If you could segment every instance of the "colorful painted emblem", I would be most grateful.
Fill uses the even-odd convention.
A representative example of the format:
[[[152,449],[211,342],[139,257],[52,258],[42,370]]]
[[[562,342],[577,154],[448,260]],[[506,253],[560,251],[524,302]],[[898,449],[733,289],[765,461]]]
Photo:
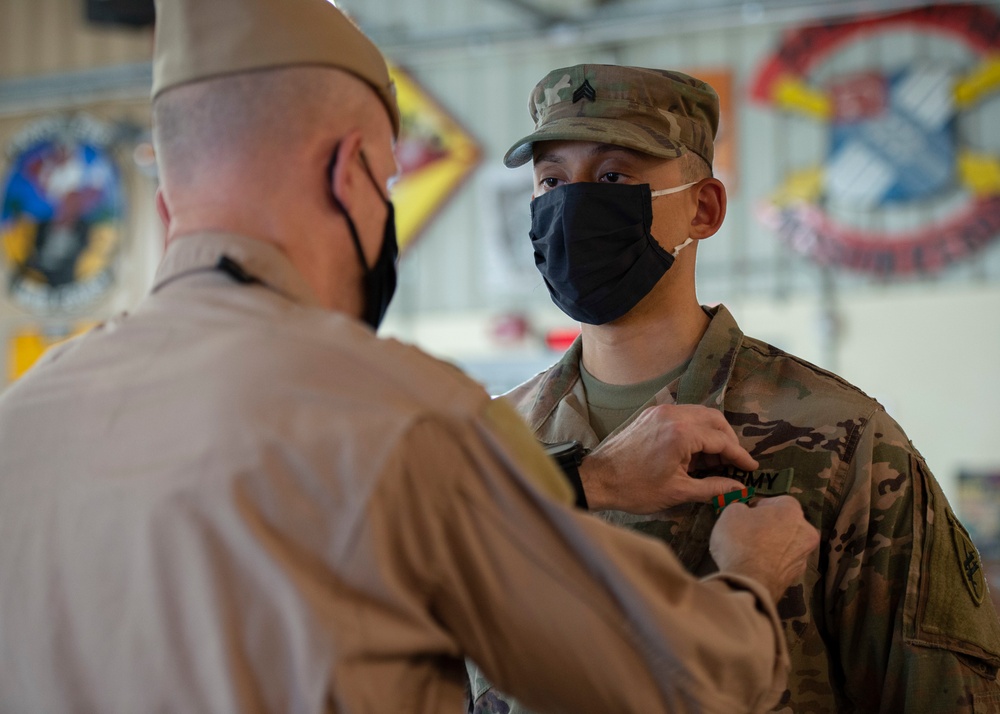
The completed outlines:
[[[109,127],[87,116],[51,117],[28,126],[13,139],[8,148],[9,164],[3,183],[3,201],[0,213],[0,253],[3,257],[7,295],[18,306],[43,317],[83,313],[105,297],[115,282],[114,261],[119,247],[124,201],[120,174],[110,150],[112,135]]]
[[[391,65],[390,70],[395,86],[402,119],[401,133],[396,146],[396,155],[400,165],[400,176],[391,189],[396,212],[396,225],[400,249],[405,250],[462,185],[463,181],[481,160],[481,152],[478,142],[403,69]]]
[[[962,145],[961,121],[989,94],[1000,87],[1000,17],[989,7],[974,5],[942,5],[850,22],[800,29],[789,34],[775,54],[762,65],[753,82],[752,97],[786,112],[802,114],[827,125],[827,153],[822,165],[795,169],[766,203],[760,215],[791,247],[819,262],[881,275],[933,272],[982,248],[1000,233],[1000,159],[986,150]],[[830,71],[845,54],[881,35],[904,32],[955,46],[950,58],[933,59],[915,49],[907,63],[840,73]],[[914,211],[925,211],[920,220],[913,220]]]

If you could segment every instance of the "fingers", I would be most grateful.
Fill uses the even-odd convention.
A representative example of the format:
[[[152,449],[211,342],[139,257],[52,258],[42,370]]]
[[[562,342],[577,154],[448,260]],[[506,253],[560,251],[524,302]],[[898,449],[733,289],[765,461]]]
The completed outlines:
[[[719,454],[723,460],[745,471],[752,471],[758,468],[759,462],[754,459],[746,449],[738,444],[727,444]]]
[[[693,479],[688,475],[695,471],[708,471],[702,467],[731,465],[740,470],[753,471],[759,464],[740,443],[736,434],[721,411],[700,405],[658,405],[644,410],[629,426],[608,438],[589,454],[581,466],[580,473],[591,506],[596,510],[619,510],[639,514],[656,513],[682,503],[707,501],[715,495],[743,488],[743,484],[720,474],[704,479]]]
[[[743,470],[751,471],[757,468],[759,464],[739,442],[735,433],[723,419],[726,429],[714,428],[706,429],[696,432],[695,436],[698,442],[695,446],[695,451],[703,454],[716,455],[722,462],[731,464]]]
[[[698,502],[707,501],[720,494],[742,489],[746,486],[740,482],[730,478],[712,476],[699,479],[688,477],[689,482],[685,487],[686,502]]]
[[[751,507],[739,503],[728,506],[720,515],[710,540],[710,551],[721,569],[752,577],[766,586],[776,601],[790,585],[801,578],[807,567],[809,554],[819,545],[819,533],[805,518],[801,505],[791,496],[784,495],[762,500]]]
[[[725,507],[719,515],[716,527],[721,526],[720,530],[727,528],[730,521],[736,520],[740,520],[744,517],[741,512],[751,509],[747,503],[736,501]]]
[[[662,410],[663,418],[685,424],[690,430],[695,441],[694,452],[718,456],[722,461],[744,470],[755,470],[759,464],[740,443],[735,431],[720,411],[699,405],[663,405],[654,409]]]
[[[793,559],[799,559],[799,576],[805,569],[807,556],[819,546],[820,535],[817,529],[806,520],[800,503],[793,497],[789,495],[783,495],[775,497],[764,499],[753,505],[754,509],[774,511],[768,514],[768,519],[773,519],[775,523],[785,523],[786,533],[785,541],[788,545],[789,557]]]
[[[779,495],[758,501],[753,507],[764,510],[779,510],[788,513],[788,517],[797,516],[802,515],[802,508],[800,502],[792,496],[788,495]]]

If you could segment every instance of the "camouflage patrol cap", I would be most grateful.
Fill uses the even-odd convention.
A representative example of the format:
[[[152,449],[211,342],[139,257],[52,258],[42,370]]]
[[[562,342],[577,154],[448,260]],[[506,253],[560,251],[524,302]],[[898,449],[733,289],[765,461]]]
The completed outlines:
[[[624,66],[584,64],[552,71],[536,85],[529,99],[529,111],[535,123],[535,131],[514,144],[504,157],[504,164],[511,169],[532,160],[532,144],[537,141],[560,140],[592,141],[622,146],[664,158],[678,158],[690,150],[712,165],[719,115],[718,94],[706,83],[680,72]]]
[[[397,137],[400,129],[400,116],[393,85],[382,53],[353,23],[327,0],[156,0],[156,15],[152,95],[154,99],[164,91],[180,85],[230,74],[298,65],[328,66],[351,73],[371,86],[385,106]]]

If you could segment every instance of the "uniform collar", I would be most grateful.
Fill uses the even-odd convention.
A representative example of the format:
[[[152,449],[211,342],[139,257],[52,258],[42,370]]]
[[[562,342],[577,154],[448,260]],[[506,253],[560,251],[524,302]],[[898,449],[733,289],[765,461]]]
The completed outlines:
[[[698,344],[687,368],[677,382],[672,382],[654,397],[654,403],[675,403],[670,387],[676,383],[676,404],[699,404],[723,410],[725,393],[735,365],[738,352],[743,340],[743,334],[731,313],[723,305],[711,308],[703,308],[711,319],[708,327]],[[589,447],[596,446],[596,435],[592,434],[587,415],[586,399],[580,376],[580,361],[582,354],[582,338],[578,337],[557,363],[546,372],[532,392],[526,420],[537,437],[549,443],[573,438],[595,443],[584,443]]]
[[[564,400],[575,391],[575,397],[570,400],[572,409],[586,414],[586,400],[580,376],[580,361],[582,357],[582,336],[578,336],[558,361],[543,374],[535,392],[527,418],[529,428],[545,441],[552,442],[561,440],[558,434],[537,434]]]
[[[743,334],[731,313],[722,304],[712,308],[703,308],[711,319],[708,327],[698,344],[687,369],[681,377],[677,392],[677,404],[700,404],[722,410],[726,390],[736,362],[736,357],[743,340]]]
[[[183,236],[170,243],[158,267],[153,286],[153,292],[186,274],[217,269],[220,259],[225,257],[234,262],[247,274],[269,288],[297,303],[309,306],[321,306],[315,293],[289,259],[278,247],[266,242],[234,234],[205,232]]]

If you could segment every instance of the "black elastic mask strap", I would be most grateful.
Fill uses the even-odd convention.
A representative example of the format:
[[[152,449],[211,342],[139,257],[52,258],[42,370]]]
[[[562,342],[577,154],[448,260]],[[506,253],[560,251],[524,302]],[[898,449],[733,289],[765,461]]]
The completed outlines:
[[[360,155],[361,162],[368,176],[385,204],[389,204],[390,202],[389,198],[385,195],[383,193],[379,183],[376,179],[367,159],[366,155],[362,149]]]
[[[338,156],[339,148],[339,144],[333,150],[327,169],[327,174],[329,186],[329,193],[335,205],[345,217],[358,258],[366,276],[370,275],[372,268],[367,264],[356,227],[354,222],[347,210],[337,197],[333,188],[334,180],[334,172]],[[371,175],[362,153],[362,160],[365,166],[366,171]]]

